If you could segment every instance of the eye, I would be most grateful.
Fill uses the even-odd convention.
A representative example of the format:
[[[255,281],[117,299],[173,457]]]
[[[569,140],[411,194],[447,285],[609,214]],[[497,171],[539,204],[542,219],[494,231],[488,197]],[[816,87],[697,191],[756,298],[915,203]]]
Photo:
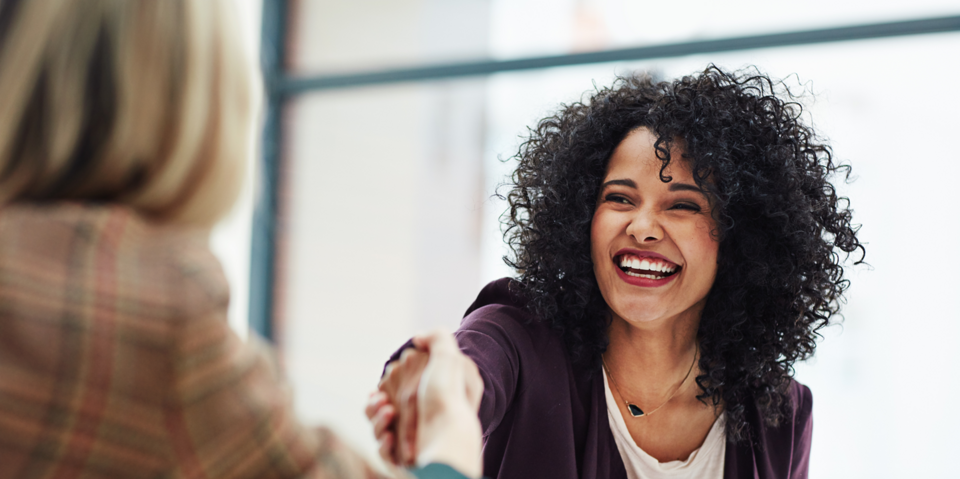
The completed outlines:
[[[684,203],[677,203],[670,208],[676,210],[681,210],[695,212],[699,212],[702,210],[700,206],[694,203],[682,202]]]
[[[609,194],[604,197],[604,202],[610,202],[624,204],[631,204],[630,200],[626,197],[620,194]]]

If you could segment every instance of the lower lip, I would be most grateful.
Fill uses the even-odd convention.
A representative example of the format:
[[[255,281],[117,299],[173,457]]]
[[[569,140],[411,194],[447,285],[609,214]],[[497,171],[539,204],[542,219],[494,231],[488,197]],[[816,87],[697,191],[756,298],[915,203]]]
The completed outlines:
[[[658,287],[663,286],[673,281],[676,276],[678,276],[679,272],[660,279],[654,279],[631,276],[618,267],[615,266],[615,270],[622,280],[634,286],[647,287]]]

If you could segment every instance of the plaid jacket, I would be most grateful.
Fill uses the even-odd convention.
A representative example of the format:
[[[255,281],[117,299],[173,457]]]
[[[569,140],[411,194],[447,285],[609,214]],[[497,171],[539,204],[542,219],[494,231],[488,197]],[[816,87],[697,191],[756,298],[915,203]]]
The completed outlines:
[[[218,262],[208,249],[205,234],[151,224],[124,207],[56,204],[52,205],[12,205],[0,210],[0,478],[120,477],[169,478],[276,478],[309,477],[368,478],[376,474],[327,431],[304,429],[295,419],[286,393],[264,347],[240,341],[227,326],[228,287]]]

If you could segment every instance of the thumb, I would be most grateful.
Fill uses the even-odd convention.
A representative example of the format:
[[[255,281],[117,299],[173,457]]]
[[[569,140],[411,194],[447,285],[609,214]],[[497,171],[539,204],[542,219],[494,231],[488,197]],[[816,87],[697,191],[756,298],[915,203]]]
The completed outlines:
[[[423,350],[432,353],[448,354],[455,353],[459,353],[459,346],[454,337],[446,328],[438,328],[425,334],[417,335],[412,338],[412,342],[417,349]]]

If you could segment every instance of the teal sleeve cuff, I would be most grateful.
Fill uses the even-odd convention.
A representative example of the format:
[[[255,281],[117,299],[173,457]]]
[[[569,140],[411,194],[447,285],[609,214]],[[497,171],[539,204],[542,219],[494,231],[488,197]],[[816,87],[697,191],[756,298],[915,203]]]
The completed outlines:
[[[445,464],[437,463],[432,463],[421,468],[417,468],[410,471],[410,472],[419,479],[468,479],[467,477],[453,468]]]

